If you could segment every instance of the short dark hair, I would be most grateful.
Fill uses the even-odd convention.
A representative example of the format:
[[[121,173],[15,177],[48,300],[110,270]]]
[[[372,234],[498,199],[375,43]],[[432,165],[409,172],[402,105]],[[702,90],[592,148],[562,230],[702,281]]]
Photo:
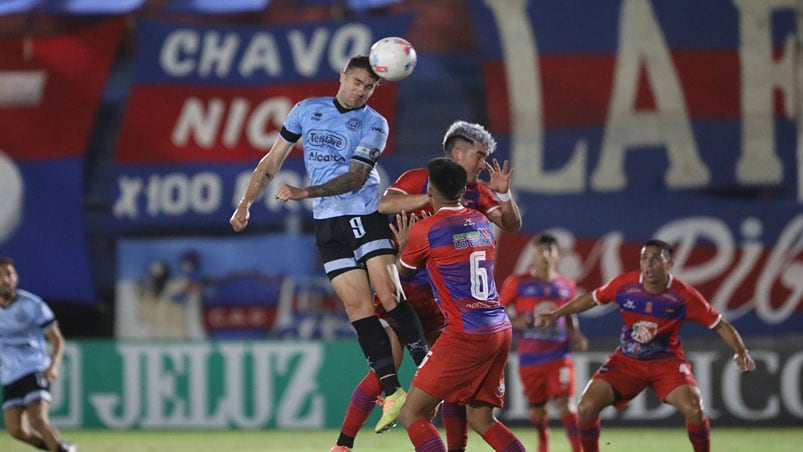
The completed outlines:
[[[0,265],[14,265],[14,262],[12,258],[10,257],[6,257],[0,256]]]
[[[644,243],[643,248],[649,246],[653,246],[661,249],[667,252],[668,256],[671,258],[673,255],[673,246],[666,242],[662,240],[656,239],[650,239]]]
[[[364,69],[368,72],[370,76],[376,80],[380,80],[380,77],[376,74],[371,66],[369,56],[360,54],[351,58],[346,65],[343,70],[343,72],[347,72],[355,68],[359,68]]]
[[[460,200],[465,191],[465,187],[467,180],[467,172],[462,166],[450,158],[444,157],[440,157],[430,160],[427,166],[429,174],[429,181],[438,192],[445,198],[449,200]]]
[[[555,236],[549,233],[541,233],[535,236],[532,243],[535,245],[558,245],[558,242]]]

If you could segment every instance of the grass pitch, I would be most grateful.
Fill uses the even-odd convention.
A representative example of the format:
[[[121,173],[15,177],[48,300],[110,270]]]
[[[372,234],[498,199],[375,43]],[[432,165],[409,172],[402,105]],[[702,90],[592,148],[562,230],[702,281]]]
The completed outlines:
[[[185,452],[220,451],[243,452],[260,451],[327,452],[336,439],[338,432],[334,430],[197,431],[118,431],[96,430],[65,430],[61,433],[66,440],[77,442],[80,452]],[[795,452],[803,450],[803,428],[714,428],[712,430],[712,450],[734,452]],[[692,450],[683,428],[658,429],[654,428],[612,428],[606,429],[604,425],[600,443],[601,451],[620,452],[671,452]],[[413,450],[404,430],[398,427],[380,436],[365,428],[357,438],[354,451],[408,452]],[[570,450],[562,429],[553,426],[550,443],[552,452],[566,452]],[[6,433],[0,439],[0,452],[26,452],[36,450],[11,439]],[[528,450],[536,450],[536,434],[531,428],[513,428]],[[477,434],[470,432],[468,452],[488,452],[492,450]]]

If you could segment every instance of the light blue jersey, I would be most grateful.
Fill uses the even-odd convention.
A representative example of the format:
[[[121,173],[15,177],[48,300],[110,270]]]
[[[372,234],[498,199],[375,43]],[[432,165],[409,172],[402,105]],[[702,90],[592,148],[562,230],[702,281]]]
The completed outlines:
[[[386,119],[371,107],[366,105],[361,108],[348,110],[337,105],[334,97],[322,97],[303,100],[295,105],[285,120],[284,127],[285,131],[297,136],[291,137],[285,133],[281,134],[286,141],[295,142],[300,135],[304,150],[304,161],[311,185],[320,185],[348,171],[351,161],[355,160],[372,167],[370,176],[359,190],[334,196],[313,198],[313,216],[316,220],[348,215],[363,215],[377,212],[380,195],[379,188],[380,179],[375,165],[386,145],[389,129]]]
[[[41,298],[29,292],[18,289],[16,298],[10,306],[4,308],[0,307],[0,384],[7,385],[30,373],[44,370],[52,363],[47,347],[44,331],[56,322],[53,312]]]

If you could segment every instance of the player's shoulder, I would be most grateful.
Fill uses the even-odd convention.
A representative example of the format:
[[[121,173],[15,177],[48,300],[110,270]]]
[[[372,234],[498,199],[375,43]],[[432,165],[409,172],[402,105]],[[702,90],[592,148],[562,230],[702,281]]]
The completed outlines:
[[[697,298],[705,300],[701,293],[693,286],[685,281],[682,280],[673,275],[670,274],[671,282],[670,280],[669,288],[674,291],[680,293],[687,299],[693,298]]]
[[[424,180],[428,179],[428,172],[427,168],[413,168],[415,169],[410,169],[404,172],[399,176],[398,180],[411,180],[416,179],[414,180],[424,179]]]
[[[377,118],[386,123],[387,123],[387,119],[380,113],[375,109],[369,105],[365,104],[363,112],[364,111],[366,115],[369,115]]]
[[[39,296],[29,291],[22,289],[16,289],[17,297],[17,301],[24,300],[25,302],[38,304],[39,303],[44,303],[44,300]]]
[[[323,96],[321,97],[312,97],[306,98],[297,102],[296,106],[302,107],[321,106],[321,105],[334,107],[334,96]]]
[[[606,283],[603,287],[616,289],[617,291],[625,286],[629,286],[636,285],[640,286],[640,271],[628,271],[615,276]]]

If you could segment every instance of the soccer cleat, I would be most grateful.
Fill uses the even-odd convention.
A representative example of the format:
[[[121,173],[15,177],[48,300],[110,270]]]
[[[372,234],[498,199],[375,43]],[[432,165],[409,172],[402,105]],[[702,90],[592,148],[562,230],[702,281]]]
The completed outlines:
[[[396,420],[405,401],[407,393],[401,388],[397,388],[397,390],[391,395],[384,398],[380,398],[377,403],[383,405],[383,412],[381,417],[374,429],[375,433],[382,433],[395,426]]]
[[[352,450],[351,449],[343,445],[334,445],[330,450],[329,452],[349,452]]]

